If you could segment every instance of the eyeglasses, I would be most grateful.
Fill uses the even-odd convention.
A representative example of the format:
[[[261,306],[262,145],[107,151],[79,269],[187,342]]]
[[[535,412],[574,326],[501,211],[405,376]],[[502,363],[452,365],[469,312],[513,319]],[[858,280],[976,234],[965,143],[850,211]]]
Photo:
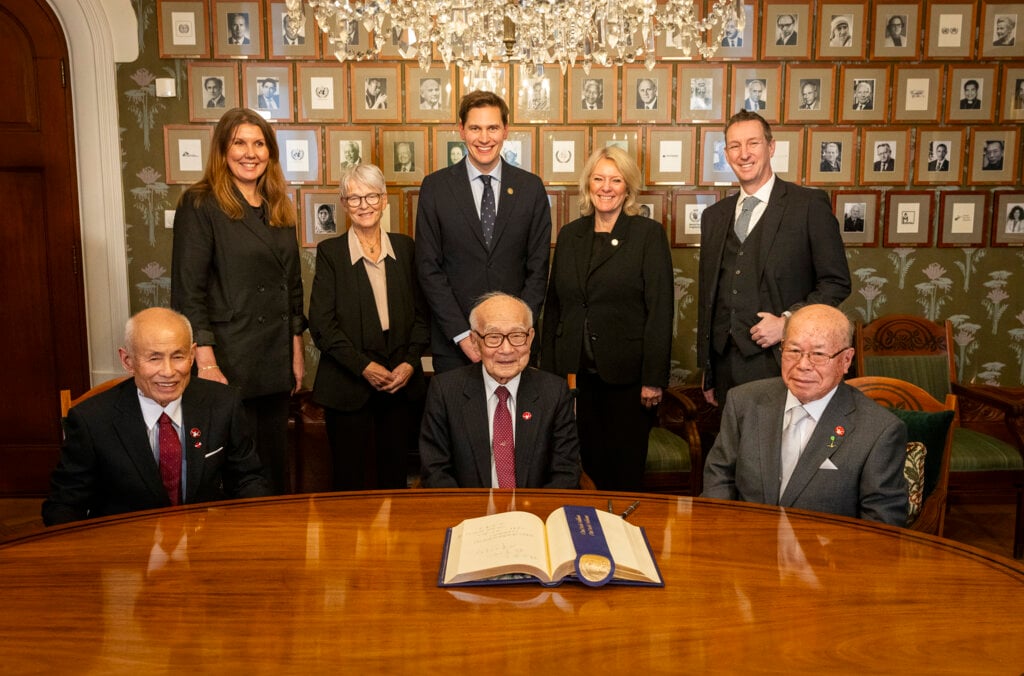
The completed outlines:
[[[343,198],[344,202],[350,207],[355,208],[359,206],[364,201],[369,206],[375,206],[379,204],[384,194],[376,193],[371,193],[366,195],[350,195]]]
[[[812,366],[822,366],[827,364],[834,358],[847,350],[852,349],[851,347],[845,347],[830,355],[826,353],[814,351],[812,352],[806,352],[793,348],[788,348],[782,349],[781,354],[783,359],[793,361],[798,363],[805,355]]]
[[[521,347],[527,344],[529,337],[529,332],[514,332],[506,334],[496,333],[492,333],[482,334],[474,330],[474,332],[483,342],[486,347],[491,348],[499,348],[506,339],[512,347]]]

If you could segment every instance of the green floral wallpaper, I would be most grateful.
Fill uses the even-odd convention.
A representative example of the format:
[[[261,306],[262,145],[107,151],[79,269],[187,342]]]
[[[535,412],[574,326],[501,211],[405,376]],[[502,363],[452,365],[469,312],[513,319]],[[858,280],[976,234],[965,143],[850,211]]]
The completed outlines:
[[[961,380],[1013,386],[1024,384],[1024,249],[1017,247],[983,248],[888,248],[880,247],[847,248],[854,289],[842,308],[853,317],[866,322],[888,313],[915,313],[939,321],[949,318],[955,327],[956,356]],[[166,183],[164,126],[189,124],[187,60],[159,58],[155,0],[138,0],[140,59],[118,67],[118,87],[130,300],[132,312],[151,306],[169,304],[172,233],[164,213],[173,209],[184,187]],[[698,381],[695,344],[698,248],[673,249],[678,320],[674,334],[672,379],[676,385]],[[179,94],[177,98],[156,98],[154,82],[157,77],[175,78]],[[302,249],[303,277],[307,298],[313,275],[315,249]],[[318,354],[307,338],[308,385],[313,381]]]

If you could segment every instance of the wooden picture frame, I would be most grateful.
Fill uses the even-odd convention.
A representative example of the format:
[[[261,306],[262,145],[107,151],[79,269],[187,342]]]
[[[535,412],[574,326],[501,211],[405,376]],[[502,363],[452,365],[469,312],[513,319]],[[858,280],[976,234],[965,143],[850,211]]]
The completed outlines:
[[[641,190],[636,199],[636,204],[640,210],[639,215],[653,220],[661,224],[666,231],[666,237],[668,237],[667,232],[669,228],[668,197],[668,191],[659,189]]]
[[[565,212],[566,210],[565,224],[567,225],[578,219],[582,216],[580,204],[580,197],[578,188],[570,187],[564,191],[565,197]]]
[[[832,122],[834,113],[836,66],[818,66],[786,65],[786,104],[785,119],[787,123],[800,122]]]
[[[917,135],[915,182],[924,185],[960,185],[963,172],[962,158],[967,156],[964,140],[965,129],[955,127],[945,126],[920,128]]]
[[[1003,2],[995,0],[983,0],[980,39],[981,58],[1000,58],[1007,59],[1024,57],[1024,33],[1021,29],[1024,18],[1024,3],[1012,2]]]
[[[929,2],[926,30],[925,49],[926,58],[952,60],[973,58],[976,9],[976,2]]]
[[[672,66],[668,64],[660,64],[649,70],[643,65],[634,64],[623,66],[623,87],[621,97],[622,104],[621,119],[623,123],[666,124],[672,121]],[[646,109],[647,105],[654,105],[654,109]],[[646,98],[653,94],[652,100]]]
[[[876,0],[874,7],[872,50],[872,59],[887,60],[917,60],[920,55],[920,29],[921,1],[911,2],[890,2],[883,0]]]
[[[492,63],[474,67],[468,66],[459,70],[461,76],[458,80],[459,88],[458,101],[469,92],[478,90],[491,91],[501,96],[504,100],[509,101],[510,83],[510,73],[508,64],[496,64]]]
[[[404,63],[403,67],[405,83],[405,122],[427,123],[450,123],[456,116],[454,93],[455,89],[455,76],[454,69],[447,70],[434,68],[427,72],[422,69],[415,63]]]
[[[839,120],[845,123],[868,122],[883,122],[886,118],[889,88],[889,67],[863,67],[841,66],[841,94],[839,98]]]
[[[806,154],[807,183],[811,185],[853,185],[855,173],[854,168],[857,164],[855,134],[854,127],[832,127],[825,129],[809,129]]]
[[[866,0],[862,2],[849,2],[840,4],[826,3],[821,4],[818,9],[817,46],[815,54],[817,59],[864,60],[867,31],[867,17],[866,10],[867,4]],[[842,29],[845,23],[846,29]]]
[[[1019,145],[1019,127],[1002,128],[984,127],[976,127],[971,130],[971,140],[968,164],[968,185],[1014,185],[1020,183],[1020,176],[1017,172]]]
[[[775,144],[775,150],[771,160],[771,165],[774,173],[784,180],[792,182],[799,182],[804,175],[803,167],[804,147],[804,127],[786,127],[780,126],[773,128],[772,133]]]
[[[167,184],[184,184],[191,185],[202,178],[208,158],[214,129],[206,125],[164,125],[165,175]]]
[[[879,184],[888,185],[906,185],[910,164],[910,130],[905,127],[900,128],[888,127],[872,127],[863,130],[862,144],[861,183],[865,185]]]
[[[362,163],[372,163],[376,164],[378,155],[375,140],[375,129],[371,126],[361,126],[345,125],[325,127],[325,150],[323,154],[326,159],[326,182],[331,185],[338,185],[342,169]]]
[[[550,244],[552,248],[556,247],[558,235],[561,229],[566,222],[564,218],[564,205],[566,194],[564,191],[553,191],[549,190],[547,193],[551,218],[551,225]]]
[[[208,40],[208,3],[204,0],[158,0],[157,7],[159,56],[166,59],[183,58],[192,58],[205,59],[210,57],[210,47]]]
[[[189,120],[195,122],[217,122],[226,111],[239,106],[239,91],[238,86],[239,76],[237,62],[190,62],[187,67],[188,81]],[[217,83],[220,85],[218,94]]]
[[[564,119],[562,103],[564,99],[563,76],[557,68],[540,66],[536,67],[521,66],[516,72],[515,85],[515,104],[512,114],[513,120],[518,124],[532,123],[537,124],[562,124]],[[604,106],[604,94],[602,81],[597,79],[595,100],[595,105]],[[569,106],[577,105],[577,99],[570,99]]]
[[[938,122],[940,110],[939,103],[943,79],[943,70],[941,66],[937,67],[914,65],[895,65],[896,90],[892,112],[893,120],[897,122]]]
[[[996,191],[993,195],[995,205],[992,215],[992,232],[990,240],[990,247],[1024,246],[1024,193],[1019,190],[1008,190],[1006,191]]]
[[[1000,120],[1004,122],[1024,122],[1024,68],[1004,66],[1003,71],[1002,90],[1003,94],[1002,105],[1000,113]]]
[[[322,177],[321,126],[280,126],[275,131],[280,152],[280,164],[287,182],[294,184],[310,184],[317,185],[322,183]]]
[[[640,127],[617,126],[609,127],[591,127],[591,152],[610,145],[615,145],[626,151],[634,160],[639,168],[644,165],[641,156],[641,131]]]
[[[728,60],[751,60],[757,52],[757,7],[752,3],[745,3],[743,7],[744,13],[744,29],[739,33],[737,24],[723,24],[716,36],[720,43],[718,50],[709,60],[713,61]],[[689,60],[693,58],[693,54],[687,55],[682,49],[669,45],[673,37],[670,31],[665,31],[659,38],[657,45],[657,53],[660,60],[668,61],[673,60]],[[736,35],[730,35],[730,28],[734,30]]]
[[[301,63],[297,64],[298,97],[297,116],[299,122],[319,122],[331,124],[348,121],[348,69],[341,65]]]
[[[504,160],[513,166],[532,172],[535,168],[534,152],[535,140],[535,132],[534,127],[509,127],[507,137],[503,143],[501,154]]]
[[[265,55],[263,41],[263,30],[264,20],[262,10],[262,3],[253,1],[233,2],[222,2],[218,1],[213,3],[213,35],[214,55],[215,59],[232,58],[264,59]]]
[[[618,110],[616,103],[618,92],[618,68],[593,68],[588,75],[580,65],[568,70],[568,107],[567,122],[574,123],[610,124],[616,122]],[[585,108],[584,99],[588,87],[596,93],[590,96],[596,99],[593,109]]]
[[[726,81],[726,64],[680,64],[677,69],[677,84],[676,123],[725,123]]]
[[[888,191],[886,195],[886,220],[884,240],[885,247],[930,247],[932,242],[932,214],[934,193],[930,191]]]
[[[403,56],[402,49],[402,37],[408,39],[407,34],[403,36],[403,32],[392,24],[389,19],[384,22],[379,35],[375,30],[368,38],[368,42],[376,42],[379,37],[382,43],[380,51],[377,57],[379,60],[392,61],[418,61],[419,51],[419,45],[410,45]]]
[[[405,213],[409,215],[406,221],[407,234],[415,240],[415,231],[416,221],[418,214],[418,209],[419,189],[413,189],[411,190],[406,190],[404,194],[405,202]]]
[[[946,120],[952,122],[962,122],[989,123],[993,122],[996,108],[994,102],[996,95],[996,67],[972,67],[950,66],[948,73],[946,92]]]
[[[403,126],[400,130],[392,129],[382,129],[380,133],[379,166],[383,172],[386,182],[391,185],[418,185],[426,175],[427,153],[427,127]]]
[[[358,123],[370,123],[401,122],[402,109],[399,64],[373,64],[357,63],[351,65],[351,86],[350,93],[352,121]]]
[[[719,191],[678,191],[672,194],[672,210],[673,214],[670,244],[671,248],[686,248],[699,247],[701,238],[701,221],[703,210],[715,203],[721,198]]]
[[[285,2],[273,0],[268,3],[269,22],[268,27],[269,59],[318,59],[321,41],[321,34],[315,18],[313,8],[308,5],[303,5],[303,19],[297,23],[288,18],[288,10]]]
[[[541,132],[540,155],[540,175],[545,183],[551,185],[574,185],[578,184],[583,166],[589,156],[588,140],[588,128],[583,126],[544,128]]]
[[[880,199],[880,191],[874,190],[864,191],[837,191],[832,194],[833,210],[838,222],[844,246],[875,247],[878,242],[878,219]]]
[[[988,200],[988,192],[962,191],[949,191],[941,193],[941,206],[938,243],[938,247],[980,247],[984,246]]]
[[[350,61],[354,64],[367,58],[370,54],[370,34],[359,20],[350,20],[346,26],[346,36],[344,42],[332,42],[331,36],[325,32],[323,36],[323,54],[325,59],[336,59],[343,62]],[[344,55],[344,59],[339,59],[339,54]],[[397,91],[394,97],[388,97],[393,98],[397,97]]]
[[[725,149],[725,136],[723,131],[703,126],[700,130],[701,137],[699,165],[699,183],[703,185],[719,185],[730,186],[737,184],[737,178],[729,164]]]
[[[381,224],[382,228],[388,233],[407,234],[406,230],[407,226],[403,206],[402,194],[400,189],[396,188],[386,188],[386,205],[382,213]]]
[[[644,126],[647,162],[644,162],[645,185],[694,185],[695,131],[693,127],[686,127],[667,129]]]
[[[762,59],[807,60],[810,56],[813,31],[813,14],[810,2],[782,2],[767,0],[764,6],[761,42],[762,46]]]
[[[315,248],[320,242],[337,236],[345,231],[346,213],[340,202],[338,189],[306,188],[299,191],[301,234],[301,246],[305,248]],[[329,221],[321,221],[317,215],[324,209],[328,209],[331,217]]]
[[[276,122],[293,121],[295,107],[292,100],[293,85],[292,78],[292,68],[290,64],[274,65],[263,63],[248,62],[242,64],[243,78],[243,89],[247,107],[257,111],[267,119]]]
[[[433,149],[431,171],[435,171],[439,169],[454,165],[461,161],[467,156],[468,152],[459,131],[448,128],[433,127],[432,131]]]
[[[757,112],[770,123],[777,123],[780,119],[782,88],[781,76],[782,66],[778,65],[767,65],[751,68],[733,68],[732,103],[729,110],[736,111],[743,109]]]

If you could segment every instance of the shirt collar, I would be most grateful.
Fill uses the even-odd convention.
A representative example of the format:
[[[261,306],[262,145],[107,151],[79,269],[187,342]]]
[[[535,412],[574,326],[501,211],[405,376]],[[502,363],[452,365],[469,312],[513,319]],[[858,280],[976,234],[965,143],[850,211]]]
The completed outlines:
[[[802,404],[793,393],[787,390],[787,397],[784,412],[787,412],[796,407],[802,405],[805,410],[815,422],[819,421],[838,388],[838,384],[820,399],[804,404]]]
[[[471,183],[484,173],[479,170],[467,156],[466,163],[469,179]],[[496,166],[489,174],[493,179],[499,183],[501,182],[503,162],[500,159]]]
[[[752,195],[758,199],[762,204],[767,204],[773,188],[776,177],[773,172],[771,176],[766,183],[756,190]],[[748,194],[742,187],[740,189],[741,201],[752,194]]]
[[[494,395],[495,391],[500,384],[487,372],[486,368],[481,365],[483,376],[485,391],[488,399]],[[510,394],[510,398],[515,402],[522,373],[522,371],[504,384]]]
[[[180,397],[170,402],[167,406],[163,407],[153,400],[147,397],[139,390],[137,390],[140,405],[145,424],[147,429],[152,429],[157,423],[162,413],[166,413],[171,419],[179,430],[183,428],[182,412],[181,403],[183,398]]]
[[[354,265],[364,258],[372,263],[379,264],[385,257],[396,258],[387,232],[381,226],[381,251],[376,261],[370,256],[366,254],[358,237],[351,229],[349,230],[348,245],[351,264]]]

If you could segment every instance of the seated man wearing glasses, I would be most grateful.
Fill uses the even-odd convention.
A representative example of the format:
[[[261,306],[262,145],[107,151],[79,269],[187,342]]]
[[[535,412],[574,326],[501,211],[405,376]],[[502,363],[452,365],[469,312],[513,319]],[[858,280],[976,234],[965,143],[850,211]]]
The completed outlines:
[[[907,430],[901,421],[842,380],[853,358],[851,321],[838,309],[825,305],[807,305],[793,313],[786,323],[781,350],[782,377],[745,383],[731,390],[724,408],[720,433],[705,462],[703,497],[737,500],[826,512],[902,526],[906,524],[908,497],[903,471]]]
[[[565,379],[527,366],[534,334],[532,311],[526,303],[508,294],[493,292],[482,297],[470,312],[471,337],[481,356],[482,364],[473,364],[433,376],[427,395],[419,442],[424,487],[578,488],[580,469],[579,447],[571,397]]]

